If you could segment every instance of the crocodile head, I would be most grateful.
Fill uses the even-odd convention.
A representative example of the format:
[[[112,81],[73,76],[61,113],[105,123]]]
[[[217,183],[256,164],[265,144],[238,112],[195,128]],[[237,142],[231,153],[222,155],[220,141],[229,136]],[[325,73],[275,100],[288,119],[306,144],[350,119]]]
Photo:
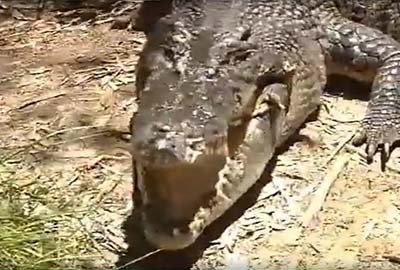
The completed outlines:
[[[181,61],[171,60],[177,53],[169,51],[170,46],[157,45],[162,35],[166,36],[165,31],[154,30],[154,40],[151,32],[137,67],[137,90],[139,94],[138,112],[132,117],[132,152],[136,174],[136,198],[135,207],[140,212],[145,235],[148,240],[160,248],[170,250],[185,248],[194,242],[206,227],[226,211],[229,206],[251,186],[261,173],[268,158],[265,149],[271,145],[260,139],[261,145],[252,146],[251,155],[259,159],[251,163],[256,167],[247,166],[244,170],[243,162],[235,158],[249,128],[249,120],[241,121],[251,114],[257,92],[253,88],[259,88],[251,78],[255,76],[254,70],[240,70],[239,75],[248,79],[236,80],[224,65],[213,62],[215,57],[210,56],[214,40],[206,31],[190,42],[181,41],[179,53],[189,51],[189,55],[179,56]],[[246,169],[250,178],[243,178]],[[249,104],[249,111],[244,104]],[[255,153],[260,149],[260,154]]]

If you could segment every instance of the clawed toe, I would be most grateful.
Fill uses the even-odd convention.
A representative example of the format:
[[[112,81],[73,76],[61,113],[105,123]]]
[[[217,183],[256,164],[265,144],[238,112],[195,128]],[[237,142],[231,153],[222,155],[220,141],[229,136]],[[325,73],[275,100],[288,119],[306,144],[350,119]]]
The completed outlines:
[[[400,140],[400,136],[396,136],[396,134],[400,134],[396,130],[385,128],[380,129],[382,130],[371,129],[363,128],[357,132],[352,141],[353,146],[360,146],[366,143],[366,152],[367,162],[372,162],[374,156],[380,149],[381,157],[381,162],[385,164],[388,160],[393,149],[392,148],[395,142]]]

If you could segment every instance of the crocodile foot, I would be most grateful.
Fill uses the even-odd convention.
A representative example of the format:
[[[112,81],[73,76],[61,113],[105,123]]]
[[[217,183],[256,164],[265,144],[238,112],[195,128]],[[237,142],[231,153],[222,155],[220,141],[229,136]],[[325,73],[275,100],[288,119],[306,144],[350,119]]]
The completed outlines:
[[[371,100],[371,101],[368,107],[366,115],[362,122],[362,127],[353,140],[354,145],[359,146],[365,143],[366,147],[367,161],[371,162],[373,157],[380,146],[381,154],[382,154],[381,159],[384,164],[388,159],[394,143],[400,140],[400,93],[398,87],[390,89],[384,89],[380,91],[381,95]]]

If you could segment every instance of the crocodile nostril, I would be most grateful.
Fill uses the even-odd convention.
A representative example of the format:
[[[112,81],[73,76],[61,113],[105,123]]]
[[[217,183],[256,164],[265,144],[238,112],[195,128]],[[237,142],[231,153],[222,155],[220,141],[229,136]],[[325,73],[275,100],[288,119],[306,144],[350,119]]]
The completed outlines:
[[[171,131],[171,127],[167,125],[162,125],[164,126],[159,127],[159,131],[162,132],[167,132]]]
[[[167,132],[171,131],[171,127],[168,125],[167,125],[160,123],[154,123],[152,129],[154,130],[152,131],[159,132]]]

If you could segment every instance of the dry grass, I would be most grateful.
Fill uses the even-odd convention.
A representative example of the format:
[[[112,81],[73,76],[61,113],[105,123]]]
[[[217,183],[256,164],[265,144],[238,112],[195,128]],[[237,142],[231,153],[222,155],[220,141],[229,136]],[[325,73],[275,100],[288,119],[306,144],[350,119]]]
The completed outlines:
[[[84,218],[92,218],[96,214],[93,210],[93,205],[85,205],[80,195],[66,199],[64,189],[53,184],[51,180],[43,181],[33,178],[26,178],[18,173],[18,164],[10,164],[4,159],[0,164],[0,264],[3,269],[64,269],[71,266],[75,269],[83,269],[88,261],[94,260],[99,254],[93,239],[83,224]]]

